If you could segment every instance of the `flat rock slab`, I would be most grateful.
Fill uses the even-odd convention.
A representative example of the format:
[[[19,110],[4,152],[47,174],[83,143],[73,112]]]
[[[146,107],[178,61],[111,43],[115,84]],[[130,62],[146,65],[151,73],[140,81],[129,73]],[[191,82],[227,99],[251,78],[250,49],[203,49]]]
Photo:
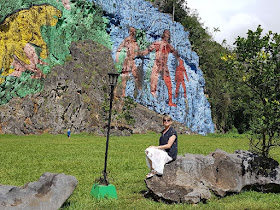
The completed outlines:
[[[250,189],[265,192],[280,192],[280,170],[278,162],[270,158],[262,158],[257,155],[247,151],[239,150],[232,154],[223,151],[218,149],[214,152],[206,156],[197,154],[186,154],[183,156],[178,156],[177,160],[165,166],[164,172],[163,176],[156,176],[145,180],[148,189],[148,193],[157,200],[161,200],[180,203],[193,203],[204,202],[211,198],[211,192],[220,197],[235,193],[239,193],[243,190]]]
[[[54,210],[59,209],[68,198],[69,198],[76,187],[78,182],[74,176],[46,172],[40,177],[38,181],[25,184],[23,187],[12,186],[6,185],[0,185],[0,210],[4,209],[6,210],[10,209],[31,210],[39,209]]]

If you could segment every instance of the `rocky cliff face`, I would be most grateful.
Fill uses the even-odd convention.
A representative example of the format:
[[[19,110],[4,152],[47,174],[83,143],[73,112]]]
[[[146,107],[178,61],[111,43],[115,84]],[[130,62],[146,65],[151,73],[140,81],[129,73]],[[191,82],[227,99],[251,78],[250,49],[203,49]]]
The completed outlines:
[[[0,133],[6,133],[22,135],[27,134],[40,134],[46,132],[54,134],[65,133],[66,129],[71,129],[73,133],[87,132],[102,135],[106,133],[107,117],[108,113],[103,108],[106,103],[105,99],[109,92],[108,85],[108,77],[107,73],[115,67],[112,59],[110,50],[99,44],[92,41],[80,41],[72,43],[70,50],[71,56],[67,57],[65,64],[55,66],[52,71],[45,80],[43,91],[23,98],[13,98],[8,104],[0,106]],[[116,120],[113,114],[112,130],[112,134],[117,135],[128,135],[132,133],[143,133],[149,131],[155,131],[157,132],[161,130],[161,116],[150,110],[138,104],[131,112],[136,122],[130,125],[124,120]],[[124,102],[119,98],[115,98],[114,105],[114,111],[121,112],[122,106],[119,105]],[[176,123],[179,133],[186,133],[190,132],[184,125]],[[117,91],[116,96],[119,96]]]
[[[142,0],[87,0],[66,1],[44,0],[24,1],[16,0],[16,5],[7,1],[1,5],[0,28],[0,40],[6,40],[0,42],[0,129],[2,133],[10,133],[23,134],[48,132],[53,133],[60,133],[64,129],[71,129],[77,132],[101,132],[105,127],[107,104],[108,93],[107,86],[107,74],[114,66],[121,75],[116,93],[116,115],[112,124],[124,133],[141,132],[147,128],[156,130],[160,128],[152,122],[137,124],[137,119],[134,126],[131,119],[136,118],[141,110],[151,109],[150,116],[171,115],[174,120],[187,126],[194,132],[201,134],[215,132],[211,116],[210,106],[203,92],[205,84],[202,71],[199,67],[199,57],[191,48],[187,33],[181,24],[172,21],[169,15],[161,13],[149,2]],[[93,40],[93,44],[87,41],[76,42],[80,40]],[[133,108],[135,101],[137,106]],[[134,109],[127,111],[129,107]]]
[[[91,41],[83,41],[81,42],[73,43],[70,48],[71,53],[64,65],[58,65],[53,68],[52,71],[45,80],[44,85],[44,89],[42,92],[27,96],[21,99],[17,98],[12,99],[8,104],[1,106],[0,121],[1,121],[2,133],[29,134],[35,133],[36,134],[44,132],[55,133],[61,133],[70,128],[75,132],[89,132],[93,131],[95,127],[99,125],[102,101],[104,100],[104,91],[107,87],[107,69],[111,69],[113,65],[109,50],[102,46]]]

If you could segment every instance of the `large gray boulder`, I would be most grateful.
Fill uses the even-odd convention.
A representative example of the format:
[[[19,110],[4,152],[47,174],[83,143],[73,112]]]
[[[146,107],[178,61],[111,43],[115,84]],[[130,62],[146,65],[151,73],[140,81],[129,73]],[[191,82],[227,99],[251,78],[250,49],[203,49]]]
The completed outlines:
[[[280,170],[278,162],[270,158],[263,158],[250,152],[239,150],[232,154],[223,151],[218,149],[214,152],[206,156],[195,154],[186,154],[183,156],[179,156],[177,160],[165,166],[164,172],[163,176],[156,176],[145,180],[148,190],[148,194],[158,200],[163,200],[171,202],[194,203],[203,202],[211,198],[211,192],[220,197],[235,193],[239,193],[243,190],[248,189],[265,192],[280,192]]]
[[[39,210],[37,209],[46,210],[55,210],[60,208],[66,200],[70,197],[72,193],[75,189],[78,183],[75,177],[70,175],[50,173],[46,172],[40,177],[38,181],[29,183],[22,187],[11,186],[7,185],[0,185],[0,209],[7,210],[11,209],[30,210]]]

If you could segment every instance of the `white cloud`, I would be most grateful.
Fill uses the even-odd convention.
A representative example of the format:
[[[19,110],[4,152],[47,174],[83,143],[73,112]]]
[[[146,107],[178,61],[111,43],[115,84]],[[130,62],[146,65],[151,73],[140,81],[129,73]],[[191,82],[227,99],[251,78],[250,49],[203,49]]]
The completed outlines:
[[[221,33],[218,33],[215,38],[217,42],[222,43],[223,39],[227,39],[227,42],[230,44],[234,43],[235,39],[239,36],[243,36],[242,37],[246,36],[248,29],[252,30],[256,30],[259,24],[260,25],[264,25],[263,23],[257,16],[251,15],[244,13],[240,13],[233,15],[229,20],[223,27],[221,31]]]
[[[220,43],[226,38],[228,44],[232,45],[235,40],[238,36],[246,36],[248,29],[252,30],[256,30],[257,26],[261,25],[265,33],[269,31],[280,33],[280,21],[279,23],[280,15],[280,0],[210,0],[187,0],[187,6],[192,9],[196,9],[204,24],[207,28],[208,27],[212,32],[214,27],[218,27],[221,31],[213,34],[215,40]]]

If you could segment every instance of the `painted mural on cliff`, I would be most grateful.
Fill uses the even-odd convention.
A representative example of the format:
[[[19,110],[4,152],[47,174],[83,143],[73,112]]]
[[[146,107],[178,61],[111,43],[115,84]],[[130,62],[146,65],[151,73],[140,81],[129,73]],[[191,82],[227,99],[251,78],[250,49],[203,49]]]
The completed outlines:
[[[105,12],[105,16],[109,19],[108,29],[107,30],[111,37],[113,47],[111,56],[115,59],[118,70],[121,74],[122,96],[129,96],[139,103],[158,113],[162,114],[166,113],[171,115],[175,120],[185,124],[194,131],[203,134],[214,132],[214,128],[211,117],[210,105],[204,94],[204,90],[205,82],[203,78],[203,74],[199,66],[199,58],[197,54],[191,50],[191,45],[188,38],[188,32],[186,32],[181,24],[173,21],[169,15],[161,13],[148,2],[141,0],[92,0],[97,4],[101,6]]]
[[[188,34],[179,23],[173,22],[169,16],[161,13],[148,2],[141,0],[99,0],[89,1],[79,0],[75,1],[63,0],[40,0],[34,1],[22,0],[20,7],[8,2],[1,8],[2,14],[0,21],[0,46],[2,54],[0,54],[0,66],[1,70],[0,81],[0,105],[7,103],[12,97],[23,97],[43,90],[44,79],[50,73],[53,66],[59,64],[63,64],[70,54],[69,49],[71,42],[79,40],[91,39],[100,43],[112,50],[112,56],[116,62],[116,66],[121,75],[121,80],[118,86],[121,90],[121,96],[129,96],[139,103],[161,114],[168,113],[176,120],[185,124],[194,131],[204,134],[214,131],[209,104],[203,93],[204,83],[202,72],[198,67],[198,55],[191,50]],[[93,3],[103,8],[105,16],[102,17]]]
[[[21,0],[16,3],[13,1],[8,1],[0,5],[1,12],[0,21],[0,105],[8,103],[13,97],[23,97],[27,95],[42,91],[44,87],[44,79],[50,73],[53,66],[59,64],[63,64],[70,55],[69,47],[73,41],[89,39],[96,41],[105,46],[111,48],[110,36],[106,32],[106,19],[99,15],[96,8],[92,2],[80,0],[73,2],[66,0],[39,0],[35,1],[27,0]],[[102,11],[98,12],[102,15]]]
[[[33,46],[38,46],[41,50],[40,56],[42,59],[46,59],[48,54],[48,48],[46,43],[43,39],[40,30],[43,25],[51,26],[55,26],[58,20],[57,18],[61,17],[61,12],[53,6],[49,5],[42,5],[38,6],[33,6],[30,8],[21,10],[13,14],[7,18],[5,20],[2,24],[2,29],[0,35],[1,39],[0,44],[0,66],[3,68],[0,80],[0,83],[5,82],[3,77],[7,76],[11,76],[20,77],[22,72],[29,70],[36,73],[30,77],[34,78],[40,78],[45,76],[41,70],[37,68],[37,64],[47,64],[37,58],[38,57]]]

